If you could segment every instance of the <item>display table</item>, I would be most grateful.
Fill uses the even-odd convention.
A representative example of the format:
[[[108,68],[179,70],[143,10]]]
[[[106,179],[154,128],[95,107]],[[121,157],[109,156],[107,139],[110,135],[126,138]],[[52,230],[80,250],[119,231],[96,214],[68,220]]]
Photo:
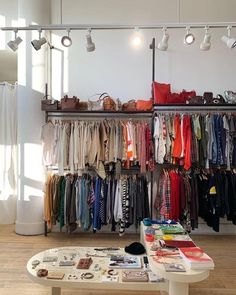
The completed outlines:
[[[174,258],[174,263],[179,263],[184,264],[187,272],[166,272],[163,261],[156,261],[156,253],[151,248],[152,243],[145,240],[145,232],[146,228],[142,223],[140,229],[141,243],[145,246],[149,263],[147,269],[144,264],[142,255],[136,256],[140,258],[140,268],[127,270],[130,271],[145,272],[150,280],[150,273],[157,274],[157,282],[140,282],[135,281],[131,282],[123,282],[124,271],[128,269],[115,268],[111,271],[111,265],[109,269],[110,258],[112,255],[119,256],[129,255],[120,248],[114,249],[86,247],[66,247],[50,249],[39,253],[33,256],[27,263],[27,270],[29,278],[37,283],[51,287],[51,295],[60,295],[62,288],[90,289],[131,290],[158,291],[162,292],[165,291],[170,295],[189,295],[189,284],[201,281],[205,279],[209,276],[209,270],[190,270],[180,257]],[[78,269],[77,266],[80,260],[84,260],[84,258],[92,258],[92,263],[88,269]],[[48,276],[40,277],[37,274],[40,269],[46,269],[48,272]],[[75,265],[59,265],[62,263],[71,263]],[[60,276],[61,273],[61,278],[54,278],[53,276]],[[164,258],[167,264],[169,258]]]
[[[148,227],[144,226],[141,221],[140,232],[140,239],[141,243],[145,246],[149,259],[149,263],[152,270],[160,274],[170,283],[168,289],[169,295],[189,295],[189,284],[192,283],[201,281],[205,279],[209,276],[209,270],[192,270],[184,263],[182,259],[174,259],[174,263],[180,263],[185,266],[186,272],[166,272],[165,268],[163,263],[158,263],[155,259],[155,252],[151,250],[152,242],[147,242],[145,236],[145,231]],[[167,257],[165,262],[170,262]]]
[[[168,281],[158,282],[122,282],[122,269],[115,269],[118,277],[118,282],[103,282],[102,279],[103,275],[107,273],[110,256],[111,254],[120,255],[124,255],[124,250],[112,251],[97,251],[92,247],[63,247],[61,248],[55,248],[41,252],[33,256],[27,263],[27,272],[30,279],[37,283],[51,287],[51,295],[61,295],[61,289],[67,288],[68,289],[73,288],[90,290],[88,289],[105,289],[112,290],[116,289],[123,290],[168,291]],[[49,279],[46,277],[38,277],[37,273],[39,269],[47,269],[48,271],[59,272],[65,273],[63,279]],[[80,258],[84,258],[85,257],[91,257],[93,261],[89,269],[77,269],[76,266]],[[60,261],[75,261],[75,266],[59,266]],[[57,257],[57,261],[53,262],[43,262],[44,259],[49,257]],[[90,279],[83,278],[83,274],[88,272],[93,274],[93,278],[88,278]],[[35,261],[41,262],[35,266],[33,265]]]

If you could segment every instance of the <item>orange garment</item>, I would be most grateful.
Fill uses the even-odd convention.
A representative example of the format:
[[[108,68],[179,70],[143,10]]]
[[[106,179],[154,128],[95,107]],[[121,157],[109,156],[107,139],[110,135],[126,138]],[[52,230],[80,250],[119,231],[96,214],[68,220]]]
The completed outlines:
[[[173,144],[172,156],[176,158],[180,158],[182,150],[182,146],[181,129],[181,125],[180,116],[178,115],[176,115],[174,119],[174,126],[175,136]]]
[[[47,223],[48,228],[51,229],[52,225],[52,217],[53,199],[52,192],[53,176],[49,174],[47,177],[47,180],[45,186],[44,204],[44,219]]]
[[[190,116],[184,116],[183,121],[183,129],[184,145],[185,149],[184,154],[185,155],[184,162],[184,169],[189,170],[191,166],[191,140],[192,136],[191,123]]]

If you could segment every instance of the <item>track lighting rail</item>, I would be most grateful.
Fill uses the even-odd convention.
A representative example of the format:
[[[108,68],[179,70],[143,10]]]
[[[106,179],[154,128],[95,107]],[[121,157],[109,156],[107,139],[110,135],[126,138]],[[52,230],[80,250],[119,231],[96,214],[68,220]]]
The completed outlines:
[[[224,22],[214,23],[209,22],[207,23],[163,23],[152,25],[107,25],[79,24],[69,24],[63,25],[59,24],[47,25],[30,25],[26,27],[1,27],[1,30],[6,31],[10,31],[21,30],[25,31],[30,30],[28,31],[39,30],[49,31],[56,30],[88,30],[88,28],[91,30],[132,30],[138,28],[143,30],[162,29],[164,27],[168,29],[186,29],[186,27],[195,28],[205,28],[206,26],[210,28],[226,28],[229,26],[233,28],[236,27],[236,22],[227,22],[229,23]]]

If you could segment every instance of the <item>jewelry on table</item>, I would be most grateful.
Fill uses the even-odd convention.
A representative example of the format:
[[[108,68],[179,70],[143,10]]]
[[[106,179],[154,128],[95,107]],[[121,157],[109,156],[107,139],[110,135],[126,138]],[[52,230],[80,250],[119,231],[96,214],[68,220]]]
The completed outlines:
[[[99,264],[95,264],[94,269],[92,270],[97,271],[101,270],[101,266],[100,268]]]
[[[34,260],[31,262],[32,268],[33,269],[35,269],[37,266],[38,264],[39,266],[40,262],[39,260]]]
[[[82,281],[84,279],[90,279],[94,278],[94,275],[92,273],[88,272],[84,273],[82,273],[81,276]]]
[[[68,280],[77,280],[79,278],[75,275],[70,275],[72,274],[68,275]]]
[[[108,274],[112,276],[114,276],[118,275],[118,271],[114,270],[115,269],[111,269],[107,271]]]

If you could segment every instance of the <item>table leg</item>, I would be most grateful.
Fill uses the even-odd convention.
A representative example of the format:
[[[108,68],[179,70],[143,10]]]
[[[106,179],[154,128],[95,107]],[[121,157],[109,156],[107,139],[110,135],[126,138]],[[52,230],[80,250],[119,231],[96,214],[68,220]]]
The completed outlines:
[[[189,284],[187,283],[179,282],[169,281],[169,295],[188,295],[189,293]]]
[[[50,295],[61,295],[61,288],[59,287],[53,287],[52,286]]]

